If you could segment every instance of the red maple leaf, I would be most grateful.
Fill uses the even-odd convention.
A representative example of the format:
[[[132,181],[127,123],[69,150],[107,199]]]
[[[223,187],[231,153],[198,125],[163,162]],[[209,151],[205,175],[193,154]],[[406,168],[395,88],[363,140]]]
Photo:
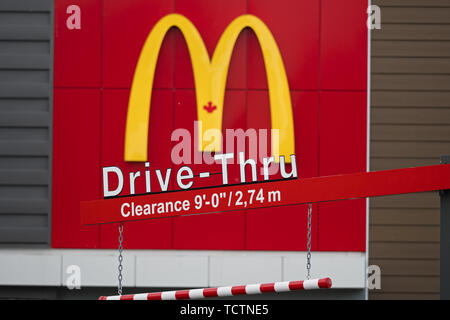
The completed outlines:
[[[213,106],[211,101],[209,102],[208,103],[208,104],[203,107],[208,113],[211,113],[217,108],[214,104]]]

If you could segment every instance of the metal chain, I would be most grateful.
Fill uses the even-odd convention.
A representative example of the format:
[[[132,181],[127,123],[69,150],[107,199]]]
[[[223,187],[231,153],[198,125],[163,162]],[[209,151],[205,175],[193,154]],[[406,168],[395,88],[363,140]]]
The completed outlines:
[[[308,281],[310,279],[311,263],[311,228],[312,208],[312,204],[308,204],[308,211],[307,230],[307,262],[306,266],[307,270],[307,277]]]
[[[122,222],[119,226],[119,244],[118,251],[119,249],[118,263],[119,261],[118,270],[118,295],[122,295],[122,272],[123,268],[122,264],[123,258],[122,254],[123,248],[123,224]]]

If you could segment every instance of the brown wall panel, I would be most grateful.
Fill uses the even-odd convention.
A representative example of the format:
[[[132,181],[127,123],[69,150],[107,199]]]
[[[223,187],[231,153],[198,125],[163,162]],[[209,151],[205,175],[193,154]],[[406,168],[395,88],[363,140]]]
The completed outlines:
[[[378,74],[375,69],[372,72],[372,90],[412,90],[435,91],[450,91],[450,75],[444,75],[438,74],[434,75],[416,74]],[[450,33],[450,28],[448,32]]]
[[[381,40],[372,42],[372,58],[379,57],[389,58],[390,57],[413,57],[436,58],[443,58],[450,57],[450,42],[432,41],[401,41]]]
[[[384,158],[371,158],[371,171],[382,170],[386,170],[413,167],[431,165],[436,165],[436,159],[434,158],[415,159],[407,158],[397,158],[393,159],[393,158],[388,159]]]
[[[450,0],[374,0],[373,3],[381,7],[382,30],[372,30],[371,88],[371,170],[381,170],[438,164],[441,155],[450,153]],[[439,299],[439,242],[440,226],[439,195],[435,192],[422,193],[370,199],[370,242],[369,251],[370,263],[381,267],[381,290],[370,290],[370,299]]]
[[[386,196],[374,198],[370,199],[370,204],[372,208],[397,208],[416,209],[420,208],[425,209],[439,209],[439,197],[437,192],[428,192],[426,193],[421,193],[409,194]]]
[[[428,126],[420,125],[402,125],[394,124],[374,124],[374,121],[371,130],[371,134],[377,137],[377,141],[450,141],[450,125],[432,125]]]
[[[417,9],[417,7],[392,7],[386,6],[382,8],[383,23],[416,23],[420,24],[425,23],[441,23],[446,24],[450,19],[450,8],[440,7],[442,8],[434,8],[432,7]]]
[[[392,142],[390,141],[382,142],[374,140],[371,144],[371,153],[372,157],[383,158],[411,158],[434,157],[437,159],[435,164],[438,164],[440,155],[450,152],[450,142],[422,142],[418,141],[410,142]]]
[[[387,225],[392,226],[402,225],[417,226],[415,225],[424,226],[439,226],[440,220],[440,214],[439,209],[431,209],[409,208],[394,209],[376,208],[372,208],[370,216],[370,224],[373,226]]]
[[[446,24],[399,24],[385,23],[384,24],[382,20],[382,25],[380,30],[373,30],[372,35],[373,40],[395,40],[399,41],[412,40],[423,40],[427,41],[434,40],[450,40],[450,25]],[[383,16],[383,8],[381,11]]]
[[[398,226],[383,225],[379,226],[370,226],[370,237],[372,241],[407,242],[439,242],[440,233],[439,232],[439,226]]]
[[[380,6],[389,7],[425,7],[423,8],[430,7],[435,7],[433,8],[442,7],[450,7],[450,4],[448,0],[373,0],[372,3]]]
[[[372,108],[379,107],[403,107],[407,108],[420,107],[450,108],[450,92],[420,91],[420,92],[408,90],[400,91],[381,91],[377,90],[372,96],[371,104]]]
[[[398,293],[408,293],[412,292],[417,293],[436,293],[436,288],[439,288],[439,277],[437,276],[427,277],[429,276],[385,276],[384,287],[386,291]]]
[[[410,243],[395,243],[387,241],[385,242],[375,242],[371,241],[369,251],[370,249],[370,261],[378,259],[391,259],[398,260],[407,259],[411,260],[422,259],[426,260],[427,259],[439,259],[439,243],[416,243],[413,245]],[[381,269],[381,278],[383,281],[383,265],[380,265]],[[384,289],[382,285],[382,290]]]
[[[377,71],[377,74],[390,74],[394,73],[409,74],[450,74],[450,59],[446,58],[430,58],[426,57],[422,58],[398,57],[372,57],[372,68]]]
[[[430,259],[424,260],[404,260],[374,259],[372,263],[379,265],[383,265],[383,276],[439,276],[439,260],[434,260]]]
[[[439,293],[405,293],[390,293],[376,292],[372,292],[370,296],[371,301],[372,300],[438,300],[440,297]]]
[[[374,107],[371,111],[372,124],[397,124],[420,125],[424,124],[437,125],[446,125],[450,124],[450,108],[430,108],[432,107],[424,108],[404,108],[386,107],[380,108]],[[424,126],[425,129],[431,129],[431,126]],[[398,127],[401,129],[404,127]]]

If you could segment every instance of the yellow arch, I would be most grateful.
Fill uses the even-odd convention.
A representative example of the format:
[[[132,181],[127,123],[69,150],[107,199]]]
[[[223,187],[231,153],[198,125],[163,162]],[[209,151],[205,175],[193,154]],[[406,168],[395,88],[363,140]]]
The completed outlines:
[[[155,69],[161,45],[166,34],[171,27],[177,27],[182,33],[187,44],[193,69],[197,106],[197,119],[202,122],[203,130],[214,129],[222,130],[223,102],[229,65],[236,40],[242,30],[247,27],[253,29],[261,46],[267,75],[270,103],[272,129],[279,129],[279,147],[273,136],[273,155],[277,160],[280,155],[285,155],[288,160],[291,154],[295,154],[292,108],[288,83],[282,59],[277,45],[269,29],[260,19],[252,15],[242,15],[231,22],[222,35],[217,45],[211,60],[201,37],[195,26],[184,16],[177,14],[170,14],[161,19],[154,27],[147,38],[142,49],[135,72],[130,94],[125,137],[125,161],[147,161],[148,132],[150,105]],[[198,143],[200,151],[221,151],[221,141],[216,141],[212,144],[205,145],[200,133]],[[213,112],[209,113],[202,107],[211,102],[218,108]]]

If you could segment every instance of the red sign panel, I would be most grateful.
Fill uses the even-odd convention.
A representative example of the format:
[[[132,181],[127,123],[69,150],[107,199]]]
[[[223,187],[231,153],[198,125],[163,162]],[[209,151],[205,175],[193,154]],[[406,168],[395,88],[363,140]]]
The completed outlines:
[[[116,198],[81,203],[81,223],[85,225],[102,223],[121,222],[146,219],[153,219],[237,210],[244,208],[249,209],[284,206],[298,204],[361,198],[397,194],[450,189],[450,165],[431,166],[331,176],[299,179],[289,181],[285,180],[261,183],[251,183],[177,192],[168,192]]]
[[[345,6],[329,0],[225,1],[192,0],[66,1],[62,0],[55,3],[55,59],[52,236],[52,246],[56,248],[116,248],[117,225],[80,226],[79,201],[102,200],[102,166],[118,166],[125,172],[138,171],[142,163],[124,162],[125,123],[132,79],[142,46],[150,31],[159,20],[170,13],[182,14],[196,26],[210,55],[226,27],[238,16],[250,13],[261,19],[272,33],[281,54],[290,88],[299,179],[338,174],[366,171],[367,147],[367,111],[366,102],[367,56],[366,1],[349,0]],[[306,232],[306,205],[297,204],[276,208],[241,208],[231,214],[223,212],[212,215],[184,216],[128,222],[125,247],[131,249],[305,250]],[[156,67],[148,132],[148,160],[153,168],[172,168],[174,172],[181,166],[171,162],[170,155],[174,144],[171,140],[172,131],[181,127],[193,133],[193,121],[197,119],[194,81],[191,63],[185,40],[179,30],[172,28],[164,39]],[[239,35],[231,58],[223,108],[223,129],[271,129],[270,101],[263,58],[255,33],[246,29]],[[312,250],[365,251],[366,209],[365,201],[361,199],[314,205]],[[197,176],[201,171],[217,172],[219,167],[197,163],[193,167],[196,187],[220,186],[221,178],[202,180]],[[67,29],[67,7],[71,5],[78,5],[81,11],[80,29]],[[230,183],[238,183],[237,167],[230,166]],[[145,193],[145,183],[137,180],[135,193]],[[296,226],[297,234],[284,233],[285,226]],[[168,190],[177,190],[176,184],[171,179]],[[129,194],[129,187],[125,186],[122,194]],[[271,142],[270,136],[261,138]],[[257,181],[263,181],[260,173]]]

